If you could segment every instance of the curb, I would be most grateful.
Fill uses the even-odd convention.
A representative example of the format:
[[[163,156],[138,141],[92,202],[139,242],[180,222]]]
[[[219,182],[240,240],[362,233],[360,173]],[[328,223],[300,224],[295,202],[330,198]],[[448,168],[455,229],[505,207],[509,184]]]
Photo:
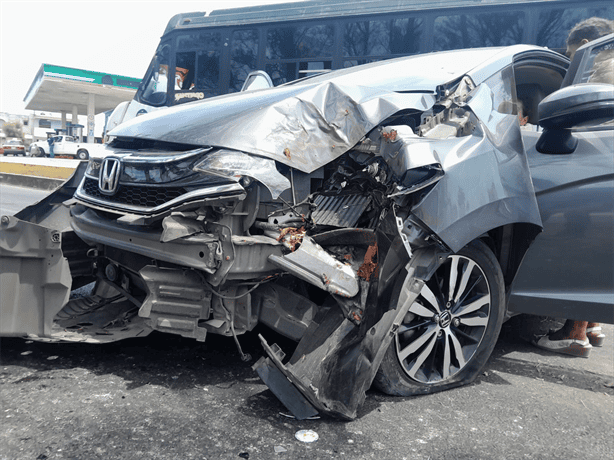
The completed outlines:
[[[52,178],[37,176],[4,173],[0,172],[0,184],[5,184],[15,186],[33,188],[44,190],[54,190],[63,184],[66,180],[62,179]]]
[[[2,157],[0,161],[0,183],[15,186],[33,188],[44,190],[53,190],[57,188],[61,185],[74,174],[75,169],[80,162],[72,160],[55,160],[51,159],[26,157],[22,158],[18,157]]]

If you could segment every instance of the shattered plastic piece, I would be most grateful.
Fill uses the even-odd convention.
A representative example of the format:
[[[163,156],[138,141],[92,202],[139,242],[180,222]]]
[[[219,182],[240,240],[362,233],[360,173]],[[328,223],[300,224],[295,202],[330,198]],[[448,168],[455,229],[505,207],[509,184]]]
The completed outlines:
[[[22,352],[21,355],[28,355],[32,353],[32,351],[24,351],[26,352]]]
[[[309,443],[317,441],[319,438],[318,434],[315,431],[311,430],[301,430],[297,432],[296,431],[295,438],[298,440],[302,442]]]
[[[287,449],[282,446],[275,446],[274,449],[275,453],[280,453],[287,452]]]
[[[279,414],[284,417],[291,419],[297,420],[297,417],[292,414],[288,414],[280,412]],[[307,417],[305,418],[301,420],[319,420],[321,417],[318,415],[316,415],[314,416]]]
[[[239,454],[239,457],[245,459],[249,459],[249,454],[248,452],[244,452]]]
[[[46,359],[49,360],[54,360],[59,358],[59,356],[50,356]]]

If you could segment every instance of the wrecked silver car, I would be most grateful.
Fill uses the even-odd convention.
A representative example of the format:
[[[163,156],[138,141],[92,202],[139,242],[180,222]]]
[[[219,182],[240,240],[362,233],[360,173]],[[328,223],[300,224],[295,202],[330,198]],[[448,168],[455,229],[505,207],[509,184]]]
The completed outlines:
[[[420,55],[346,69],[271,88],[217,97],[149,114],[115,128],[109,156],[83,163],[73,178],[44,201],[13,216],[2,217],[0,244],[2,260],[2,335],[26,336],[35,339],[102,343],[162,331],[204,341],[209,333],[233,337],[243,357],[239,337],[261,323],[298,343],[292,356],[260,336],[266,354],[253,368],[288,409],[300,420],[320,413],[351,420],[372,383],[389,394],[416,395],[447,389],[473,381],[491,354],[507,312],[507,298],[526,251],[541,230],[542,222],[515,107],[521,91],[535,104],[561,86],[570,61],[549,49],[520,45],[507,48],[467,50]],[[96,281],[90,296],[69,299],[70,290]]]

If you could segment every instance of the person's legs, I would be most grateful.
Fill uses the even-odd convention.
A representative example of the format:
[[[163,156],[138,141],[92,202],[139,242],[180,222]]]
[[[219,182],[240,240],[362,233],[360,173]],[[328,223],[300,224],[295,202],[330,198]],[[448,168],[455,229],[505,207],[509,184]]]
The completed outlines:
[[[588,321],[582,321],[567,320],[561,329],[549,335],[540,338],[535,344],[539,347],[554,352],[583,357],[588,357],[592,347],[587,336],[587,331]]]
[[[602,331],[601,327],[599,323],[589,322],[587,326],[586,333],[588,339],[591,345],[595,347],[602,347],[604,342],[605,336]]]

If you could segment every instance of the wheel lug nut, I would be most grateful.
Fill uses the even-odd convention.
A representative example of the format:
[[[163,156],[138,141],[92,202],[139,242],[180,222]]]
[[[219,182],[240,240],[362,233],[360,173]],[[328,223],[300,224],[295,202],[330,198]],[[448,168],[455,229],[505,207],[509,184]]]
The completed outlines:
[[[460,319],[458,318],[454,318],[453,320],[453,324],[456,328],[457,327],[460,325]]]

